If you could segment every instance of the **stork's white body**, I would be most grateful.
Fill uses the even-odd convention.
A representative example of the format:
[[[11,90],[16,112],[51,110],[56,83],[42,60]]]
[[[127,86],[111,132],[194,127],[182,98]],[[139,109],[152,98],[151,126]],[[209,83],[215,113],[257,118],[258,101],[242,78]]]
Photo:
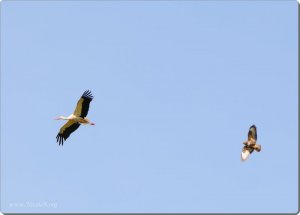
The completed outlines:
[[[94,125],[94,123],[90,122],[90,120],[89,119],[85,117],[86,118],[83,118],[79,116],[77,116],[73,114],[69,115],[68,117],[62,116],[61,116],[56,119],[61,120],[74,120],[72,121],[77,122],[81,124],[89,124]]]

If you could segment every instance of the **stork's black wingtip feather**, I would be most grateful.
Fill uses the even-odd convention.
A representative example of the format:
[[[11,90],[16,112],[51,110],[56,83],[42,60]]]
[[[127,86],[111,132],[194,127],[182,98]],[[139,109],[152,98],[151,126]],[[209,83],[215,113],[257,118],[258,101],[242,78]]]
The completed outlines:
[[[57,141],[58,144],[63,146],[63,142],[64,140],[62,136],[58,134],[56,137]]]
[[[93,96],[90,90],[86,90],[86,92],[85,90],[82,96],[84,98],[91,99],[92,101],[93,97]]]

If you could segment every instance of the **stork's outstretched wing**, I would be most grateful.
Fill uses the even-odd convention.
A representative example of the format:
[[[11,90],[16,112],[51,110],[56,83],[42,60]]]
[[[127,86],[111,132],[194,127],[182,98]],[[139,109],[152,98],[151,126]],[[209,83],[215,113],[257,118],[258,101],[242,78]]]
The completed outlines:
[[[82,117],[83,118],[87,116],[89,108],[89,105],[93,98],[91,91],[87,90],[88,91],[85,91],[77,103],[77,104],[76,108],[73,114],[76,116]]]
[[[71,133],[75,131],[80,125],[79,123],[74,121],[75,120],[70,120],[62,127],[61,128],[57,136],[56,137],[58,143],[63,145],[63,142],[69,137]]]
[[[248,140],[254,139],[256,142],[257,138],[257,130],[255,125],[252,125],[249,129],[248,136]]]

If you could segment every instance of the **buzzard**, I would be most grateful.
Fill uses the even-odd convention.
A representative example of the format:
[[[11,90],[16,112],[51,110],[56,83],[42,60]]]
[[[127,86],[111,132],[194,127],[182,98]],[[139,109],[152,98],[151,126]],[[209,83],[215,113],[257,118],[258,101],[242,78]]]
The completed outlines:
[[[252,125],[249,129],[248,136],[248,140],[243,143],[245,145],[242,150],[241,157],[242,161],[245,161],[254,150],[257,150],[255,151],[260,152],[261,150],[261,145],[260,145],[256,143],[257,139],[257,130],[255,125]]]

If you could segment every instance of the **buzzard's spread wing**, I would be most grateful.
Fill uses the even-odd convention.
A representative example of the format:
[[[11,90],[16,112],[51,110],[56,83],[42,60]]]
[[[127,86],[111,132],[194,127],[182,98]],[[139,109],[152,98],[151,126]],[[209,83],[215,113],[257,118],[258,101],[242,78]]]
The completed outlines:
[[[252,125],[249,129],[248,136],[248,140],[254,139],[256,142],[257,138],[257,130],[255,125]]]

